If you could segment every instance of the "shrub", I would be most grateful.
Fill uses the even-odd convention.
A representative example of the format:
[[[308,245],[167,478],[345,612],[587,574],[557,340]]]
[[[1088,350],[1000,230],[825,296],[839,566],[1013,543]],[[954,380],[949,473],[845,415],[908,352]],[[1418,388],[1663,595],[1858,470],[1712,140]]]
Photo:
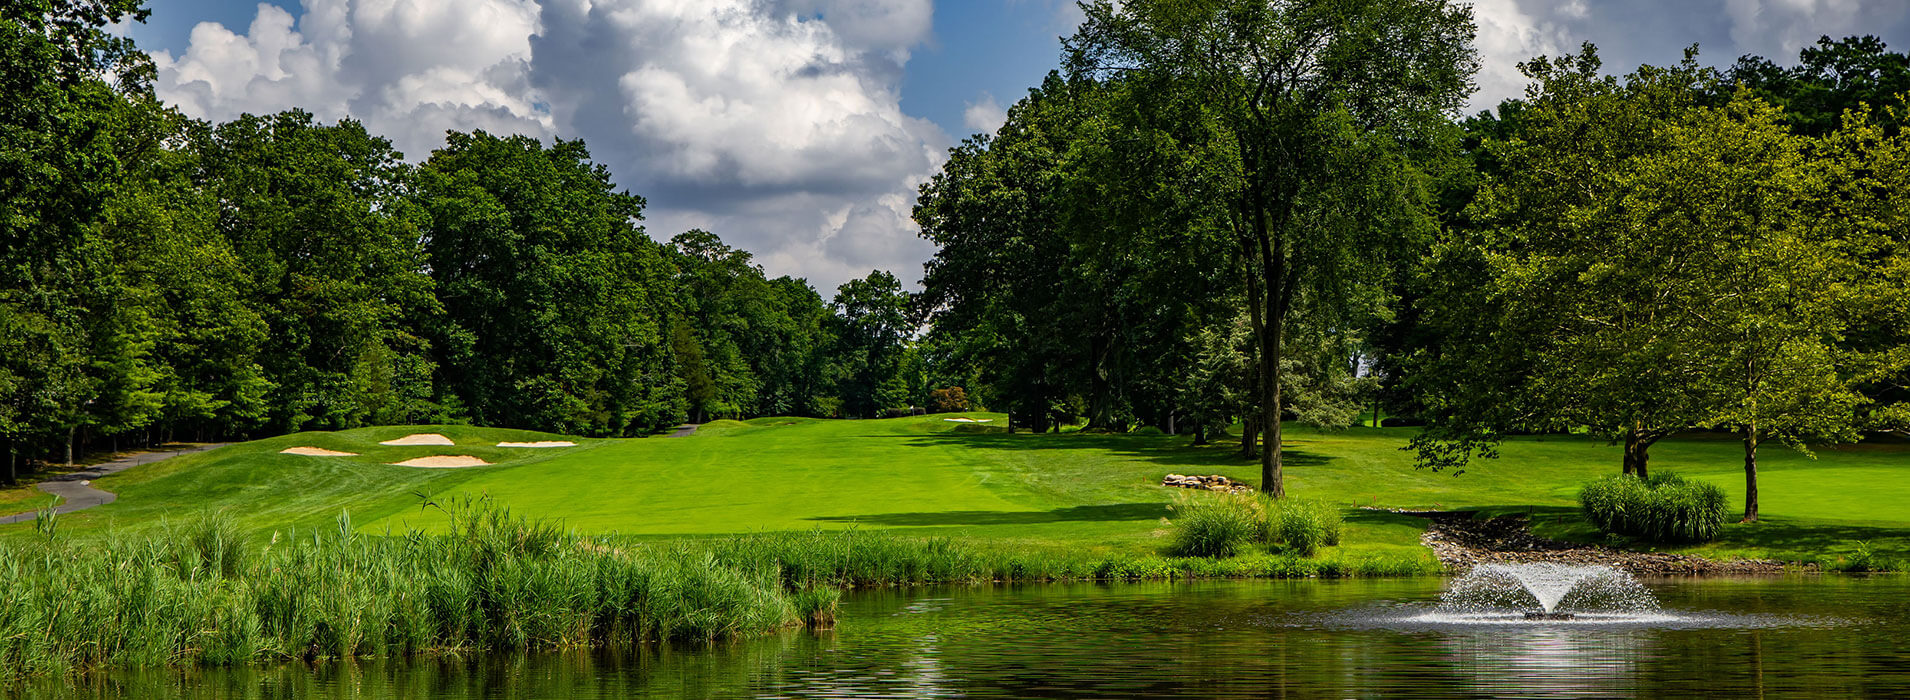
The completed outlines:
[[[1304,556],[1313,556],[1322,546],[1333,546],[1339,543],[1344,519],[1338,508],[1323,502],[1289,499],[1274,502],[1269,511],[1267,541]]]
[[[1647,480],[1625,475],[1594,480],[1581,489],[1579,499],[1586,517],[1602,532],[1635,537],[1654,542],[1671,543],[1695,543],[1711,541],[1717,537],[1725,518],[1725,496],[1722,489],[1714,485],[1688,481],[1668,472],[1661,472]]]
[[[971,404],[967,395],[961,386],[932,390],[929,402],[929,410],[933,413],[946,413],[963,412],[971,410]]]
[[[1265,509],[1259,496],[1252,494],[1229,494],[1204,498],[1197,495],[1181,495],[1174,505],[1174,536],[1167,553],[1173,556],[1230,557],[1252,542],[1266,542],[1268,531]]]

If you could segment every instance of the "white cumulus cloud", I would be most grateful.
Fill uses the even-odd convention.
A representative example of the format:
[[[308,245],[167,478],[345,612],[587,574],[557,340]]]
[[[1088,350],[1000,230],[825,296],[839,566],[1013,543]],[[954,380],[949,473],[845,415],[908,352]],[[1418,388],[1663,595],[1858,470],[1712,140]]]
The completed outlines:
[[[1476,45],[1482,67],[1474,77],[1477,89],[1467,104],[1467,112],[1474,112],[1495,108],[1504,99],[1522,96],[1527,81],[1516,65],[1540,55],[1555,56],[1578,50],[1578,46],[1559,25],[1536,18],[1522,9],[1516,0],[1475,0],[1471,3],[1477,28]],[[1583,14],[1586,10],[1581,2],[1572,2],[1561,7],[1566,13]]]
[[[838,283],[880,267],[912,281],[933,249],[918,239],[909,215],[915,188],[938,168],[949,140],[939,127],[901,111],[899,84],[911,50],[931,36],[932,0],[304,0],[299,16],[265,3],[243,34],[214,23],[199,24],[181,55],[157,51],[160,95],[191,115],[214,120],[301,107],[328,121],[351,115],[392,140],[415,161],[440,145],[446,129],[584,139],[622,185],[650,200],[646,226],[660,239],[697,226],[755,253],[772,274],[807,276],[827,293]]]
[[[224,121],[243,113],[271,113],[298,106],[328,121],[351,115],[416,159],[441,143],[445,129],[476,129],[550,136],[551,117],[539,109],[528,88],[529,37],[536,29],[536,5],[528,0],[305,0],[299,18],[276,6],[264,3],[244,35],[212,22],[194,27],[189,45],[179,57],[163,50],[152,55],[159,70],[158,93],[191,116]]]
[[[982,133],[993,134],[1005,123],[1007,116],[1006,111],[990,93],[983,92],[977,100],[967,103],[964,112],[964,125],[970,129]]]

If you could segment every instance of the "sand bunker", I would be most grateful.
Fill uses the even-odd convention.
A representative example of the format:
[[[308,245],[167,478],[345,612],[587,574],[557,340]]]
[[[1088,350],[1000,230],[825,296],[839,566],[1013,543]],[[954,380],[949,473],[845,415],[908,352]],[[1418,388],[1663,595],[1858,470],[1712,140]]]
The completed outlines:
[[[572,447],[577,444],[569,441],[538,441],[534,442],[498,442],[496,447],[541,448]]]
[[[330,457],[357,456],[357,453],[346,452],[329,450],[321,448],[309,446],[301,446],[284,449],[279,452],[282,454],[287,454],[307,456]]]
[[[453,441],[440,434],[413,434],[397,439],[385,441],[378,444],[390,446],[415,446],[424,445],[443,446],[454,445]]]
[[[433,456],[416,458],[393,464],[400,466],[423,468],[460,468],[490,465],[490,463],[476,457],[465,455],[459,456]]]
[[[970,423],[985,423],[992,422],[992,419],[984,419],[954,418],[942,419],[947,422]]]

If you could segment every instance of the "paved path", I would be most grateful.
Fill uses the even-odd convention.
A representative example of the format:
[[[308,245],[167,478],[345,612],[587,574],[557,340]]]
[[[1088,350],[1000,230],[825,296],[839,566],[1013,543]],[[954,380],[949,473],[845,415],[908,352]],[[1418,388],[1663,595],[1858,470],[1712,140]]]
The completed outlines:
[[[693,434],[699,426],[699,424],[687,424],[679,425],[676,431],[666,437],[677,438],[687,437]]]
[[[54,512],[62,514],[95,507],[116,501],[116,495],[93,487],[87,482],[137,466],[161,461],[175,456],[206,451],[225,445],[225,443],[199,445],[183,448],[138,453],[73,472],[52,477],[39,483],[38,489],[62,498]],[[31,511],[0,518],[0,524],[9,524],[33,520],[38,513]]]

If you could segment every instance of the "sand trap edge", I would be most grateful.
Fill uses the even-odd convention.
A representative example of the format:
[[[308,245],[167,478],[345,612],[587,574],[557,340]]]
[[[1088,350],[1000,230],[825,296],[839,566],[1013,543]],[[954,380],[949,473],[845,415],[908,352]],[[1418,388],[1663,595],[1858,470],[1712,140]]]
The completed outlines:
[[[394,446],[446,446],[455,445],[453,441],[441,434],[430,433],[408,435],[404,437],[380,442],[379,445]]]
[[[303,456],[326,457],[338,457],[357,456],[359,453],[336,451],[310,446],[299,446],[281,450],[279,454],[287,454]]]
[[[391,464],[395,466],[400,466],[416,468],[432,468],[437,469],[474,467],[491,465],[492,464],[476,457],[468,455],[445,456],[441,455],[415,458]]]
[[[536,442],[500,442],[496,444],[497,447],[516,448],[544,448],[575,447],[577,443],[570,441],[538,441]]]

